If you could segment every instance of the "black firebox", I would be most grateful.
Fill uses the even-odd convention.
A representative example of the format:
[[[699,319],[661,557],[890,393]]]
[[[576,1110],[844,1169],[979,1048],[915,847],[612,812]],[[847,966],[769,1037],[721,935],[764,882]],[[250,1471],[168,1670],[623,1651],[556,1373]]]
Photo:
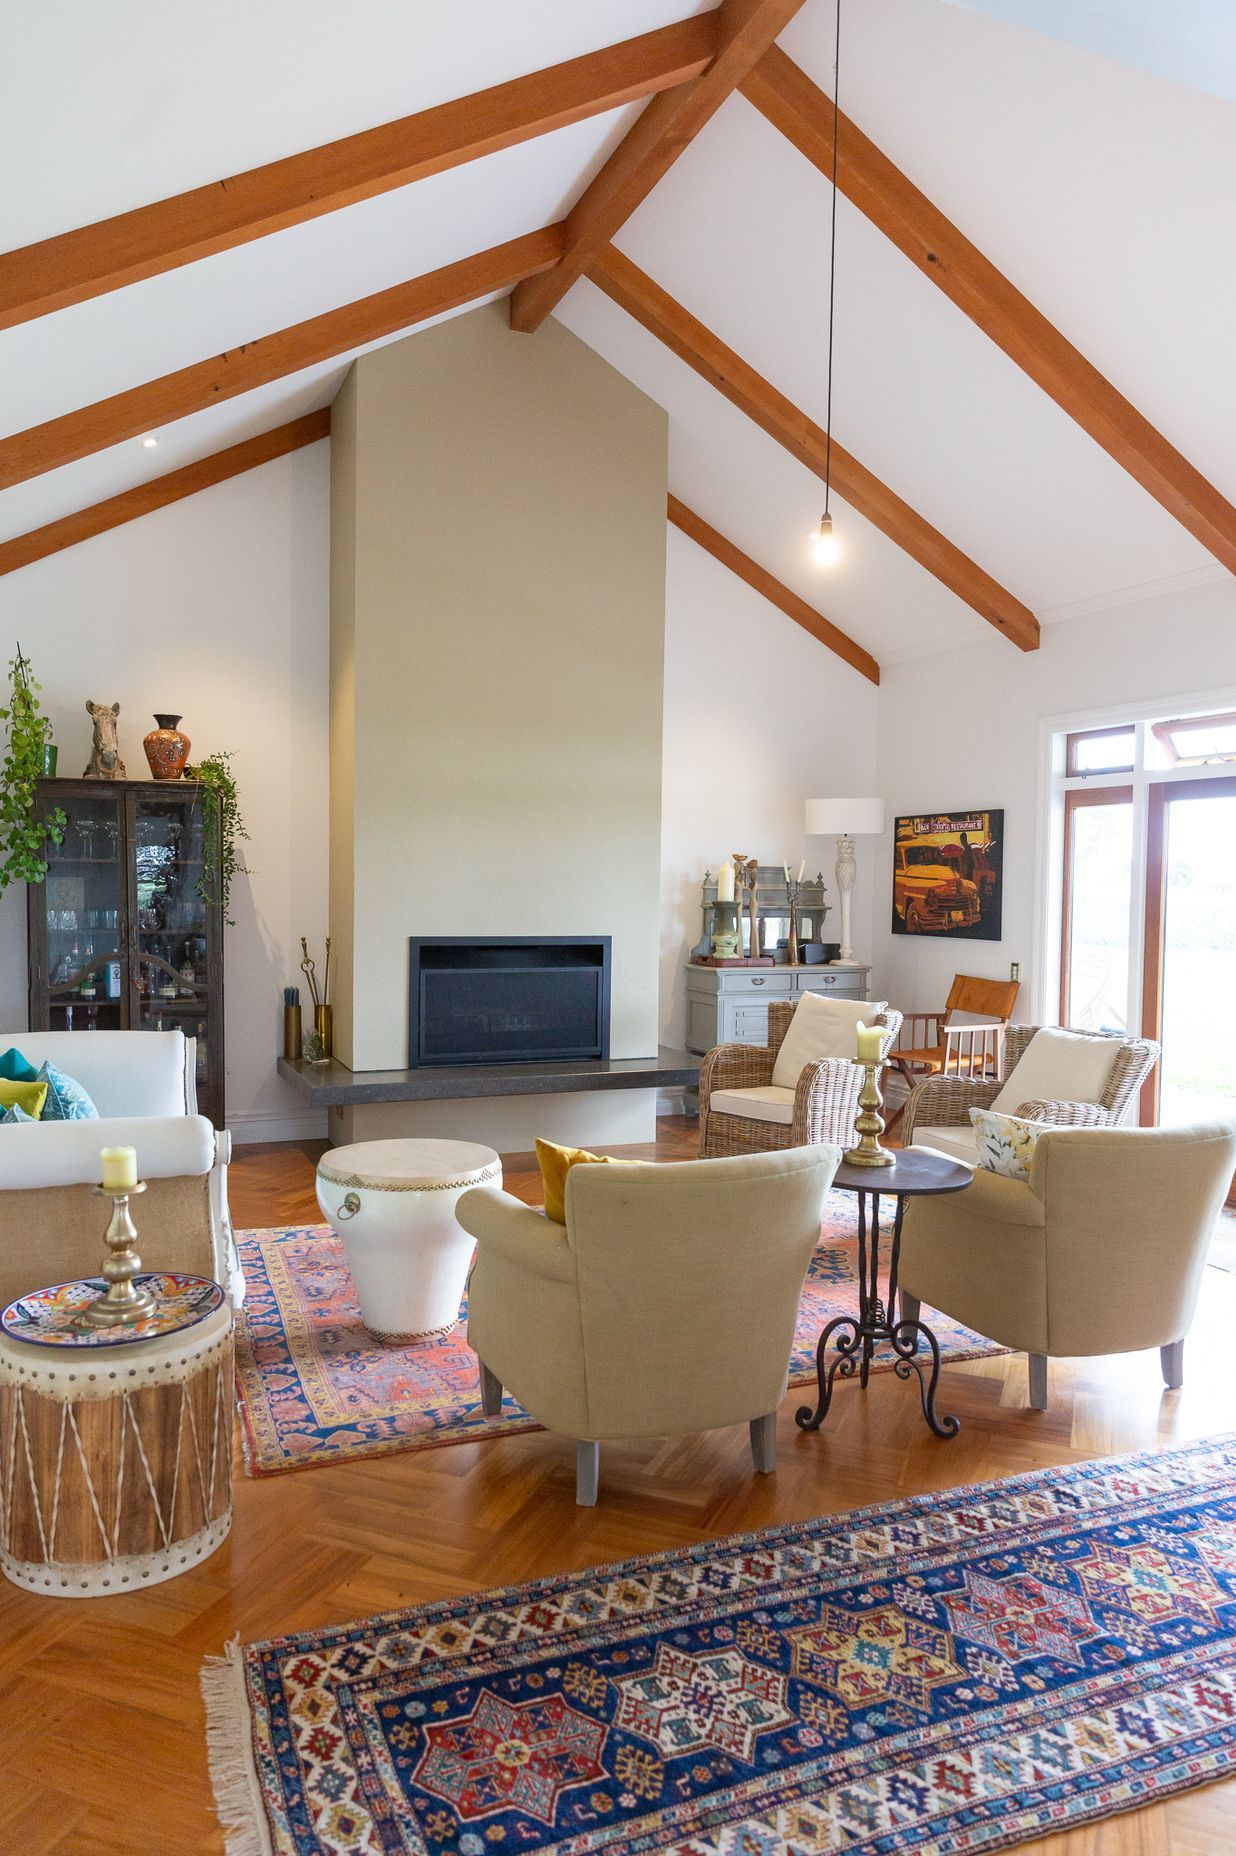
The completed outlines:
[[[409,1067],[609,1058],[611,937],[547,937],[414,937],[410,939]]]

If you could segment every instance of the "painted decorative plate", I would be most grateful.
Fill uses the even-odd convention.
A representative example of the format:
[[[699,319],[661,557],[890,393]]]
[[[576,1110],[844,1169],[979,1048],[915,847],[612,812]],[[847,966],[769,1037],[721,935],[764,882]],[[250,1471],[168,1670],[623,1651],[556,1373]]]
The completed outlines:
[[[12,1338],[37,1345],[64,1348],[107,1348],[161,1337],[199,1323],[221,1306],[225,1293],[218,1283],[197,1276],[166,1272],[149,1272],[136,1277],[137,1284],[150,1287],[157,1299],[153,1312],[135,1323],[98,1329],[87,1322],[83,1311],[108,1288],[104,1278],[81,1279],[37,1290],[11,1303],[0,1316],[0,1328]]]

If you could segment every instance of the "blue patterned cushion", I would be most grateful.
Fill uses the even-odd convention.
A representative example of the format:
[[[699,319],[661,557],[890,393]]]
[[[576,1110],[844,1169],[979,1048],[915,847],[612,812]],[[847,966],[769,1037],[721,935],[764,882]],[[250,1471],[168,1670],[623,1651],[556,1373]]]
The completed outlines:
[[[48,1091],[41,1119],[46,1121],[98,1119],[98,1110],[93,1100],[82,1085],[46,1060],[38,1073],[38,1081],[47,1083]]]
[[[34,1081],[38,1079],[38,1071],[20,1052],[16,1047],[11,1047],[0,1056],[0,1078],[12,1081]]]
[[[38,1118],[28,1114],[16,1104],[10,1104],[0,1115],[0,1124],[10,1124],[22,1122],[31,1123],[36,1122]]]

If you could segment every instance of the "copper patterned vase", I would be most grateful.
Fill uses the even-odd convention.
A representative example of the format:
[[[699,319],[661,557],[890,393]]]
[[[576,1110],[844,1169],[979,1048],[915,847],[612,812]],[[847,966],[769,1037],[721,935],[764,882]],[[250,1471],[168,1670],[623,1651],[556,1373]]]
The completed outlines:
[[[179,730],[180,715],[156,714],[154,718],[158,726],[144,737],[143,747],[154,781],[181,779],[189,756],[191,745],[189,737]]]

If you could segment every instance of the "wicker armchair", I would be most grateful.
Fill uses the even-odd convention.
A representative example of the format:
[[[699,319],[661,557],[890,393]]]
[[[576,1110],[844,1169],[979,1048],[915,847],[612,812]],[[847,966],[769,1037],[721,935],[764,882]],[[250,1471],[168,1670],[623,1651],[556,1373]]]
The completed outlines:
[[[702,1061],[699,1082],[700,1158],[713,1158],[827,1143],[846,1149],[854,1144],[854,1125],[863,1072],[856,1062],[838,1057],[806,1065],[800,1074],[795,1091],[792,1120],[788,1123],[711,1110],[712,1097],[721,1090],[769,1088],[776,1059],[796,1008],[790,1001],[774,1001],[768,1009],[768,1042],[766,1046],[734,1044],[715,1047]],[[902,1013],[887,1007],[872,1015],[872,1021],[886,1027],[885,1050],[886,1054],[902,1026]]]
[[[1128,1118],[1140,1089],[1159,1057],[1159,1044],[1149,1039],[1122,1038],[1099,1103],[1052,1100],[1027,1100],[1009,1111],[1018,1116],[1063,1127],[1116,1127]],[[958,1129],[970,1133],[969,1111],[973,1107],[989,1107],[1003,1088],[1003,1081],[936,1075],[915,1086],[906,1105],[903,1138],[907,1146],[919,1139],[930,1145],[929,1129]],[[1009,1026],[1004,1039],[1004,1074],[1009,1075],[1040,1027],[1033,1026]],[[1110,1038],[1110,1034],[1078,1031],[1075,1035]]]

